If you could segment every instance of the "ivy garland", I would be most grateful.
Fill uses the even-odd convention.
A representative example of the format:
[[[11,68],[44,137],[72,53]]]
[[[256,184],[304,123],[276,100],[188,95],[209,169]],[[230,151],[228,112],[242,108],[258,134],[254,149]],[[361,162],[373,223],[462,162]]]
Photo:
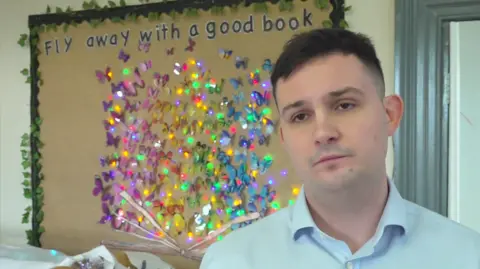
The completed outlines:
[[[37,115],[31,123],[30,132],[22,135],[20,144],[22,160],[21,164],[23,169],[23,194],[25,198],[32,201],[32,205],[25,208],[22,218],[22,223],[27,223],[32,222],[32,229],[27,230],[26,233],[29,245],[41,247],[40,239],[41,235],[45,232],[45,228],[41,225],[44,217],[43,207],[44,203],[44,191],[41,183],[44,178],[42,171],[41,156],[40,150],[43,146],[40,136],[40,128],[43,120]],[[35,48],[33,55],[36,59],[40,52],[37,46],[40,33],[51,31],[58,32],[58,24],[49,24],[34,27],[30,29],[30,35],[26,34],[21,34],[17,42],[21,47],[25,47]],[[178,16],[183,14],[187,17],[199,17],[199,10],[192,8],[186,8],[181,13],[174,10],[167,14],[163,14],[159,12],[150,12],[146,18],[150,21],[161,21],[163,15],[167,15],[175,20]],[[84,1],[82,5],[83,10],[107,10],[113,8],[128,6],[125,0],[119,0],[118,4],[113,1],[108,1],[106,5],[102,6],[98,4],[96,0]],[[75,11],[70,7],[63,9],[60,7],[55,7],[47,6],[45,14],[68,14],[74,16],[80,11]],[[123,17],[113,17],[109,19],[114,23],[125,24],[125,22],[136,22],[139,16],[134,13],[130,13]],[[281,0],[276,4],[281,12],[291,12],[294,8],[294,4],[293,0]],[[268,13],[269,6],[266,2],[256,3],[252,4],[253,11],[257,13]],[[315,6],[321,10],[327,10],[330,6],[330,0],[315,0]],[[216,16],[225,15],[225,6],[214,6],[210,8],[211,14]],[[20,72],[25,78],[25,83],[31,84],[33,81],[29,68],[24,68]],[[104,24],[104,20],[92,19],[88,22],[93,29]],[[63,32],[67,32],[70,27],[77,27],[78,23],[74,21],[62,25]],[[333,22],[329,19],[322,21],[322,26],[326,28],[333,28]],[[44,84],[41,77],[41,73],[37,71],[35,75],[35,79],[40,87]],[[233,5],[229,7],[230,13],[236,13],[240,5]],[[349,28],[349,25],[344,18],[339,23],[341,28]],[[351,6],[342,6],[344,14],[351,10]],[[150,0],[138,0],[142,4],[150,3]],[[36,182],[32,181],[32,176],[35,176]],[[33,111],[38,115],[37,111]]]

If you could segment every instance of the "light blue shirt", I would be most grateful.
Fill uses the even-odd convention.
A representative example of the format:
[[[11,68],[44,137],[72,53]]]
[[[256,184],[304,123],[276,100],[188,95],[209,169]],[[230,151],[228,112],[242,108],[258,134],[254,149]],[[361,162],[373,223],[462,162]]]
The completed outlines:
[[[200,269],[341,269],[480,269],[480,234],[442,216],[403,199],[393,183],[389,181],[390,190],[386,205],[375,235],[353,255],[345,243],[331,237],[320,231],[314,223],[307,207],[303,189],[299,195],[296,203],[273,214],[255,223],[231,233],[222,240],[211,245],[203,258]]]

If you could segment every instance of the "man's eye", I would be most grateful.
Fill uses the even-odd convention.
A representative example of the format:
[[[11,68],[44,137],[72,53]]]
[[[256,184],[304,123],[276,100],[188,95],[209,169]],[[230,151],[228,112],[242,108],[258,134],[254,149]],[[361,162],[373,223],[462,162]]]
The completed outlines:
[[[339,104],[336,108],[336,110],[347,110],[351,109],[355,107],[355,105],[351,103],[343,103]]]
[[[304,113],[299,113],[301,114],[297,114],[293,117],[292,118],[292,122],[300,122],[304,121],[308,119],[308,115]]]

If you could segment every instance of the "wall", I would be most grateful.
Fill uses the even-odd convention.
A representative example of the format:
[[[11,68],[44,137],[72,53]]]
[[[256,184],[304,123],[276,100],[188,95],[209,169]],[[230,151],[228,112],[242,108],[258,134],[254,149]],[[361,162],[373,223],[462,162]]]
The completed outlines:
[[[478,106],[480,95],[479,87],[480,81],[478,74],[480,67],[480,55],[478,51],[478,44],[480,40],[480,21],[471,21],[467,22],[457,22],[451,24],[451,50],[450,54],[451,64],[451,77],[450,140],[449,211],[449,217],[463,224],[480,232],[480,218],[478,214],[478,206],[480,199],[478,192],[480,188],[480,168],[477,155],[480,150],[480,126],[480,112]]]
[[[30,202],[23,198],[21,182],[22,180],[21,157],[19,148],[21,135],[28,131],[29,121],[29,85],[25,84],[23,76],[18,72],[29,65],[29,53],[27,49],[20,48],[16,43],[20,34],[28,32],[27,23],[28,14],[36,14],[44,12],[47,5],[65,7],[69,5],[74,9],[80,9],[82,1],[76,0],[3,0],[0,16],[5,23],[0,24],[0,33],[2,33],[2,39],[0,43],[0,72],[4,81],[0,88],[0,239],[0,243],[16,245],[25,243],[25,231],[29,226],[20,224],[22,212]],[[394,57],[394,0],[346,0],[347,5],[352,5],[352,10],[347,19],[353,30],[365,33],[372,38],[376,46],[384,70],[387,88],[387,93],[393,93]],[[387,167],[390,174],[393,166],[393,154],[391,146],[387,158]],[[139,3],[134,0],[127,1],[127,3]],[[105,0],[98,0],[99,4],[104,4]]]

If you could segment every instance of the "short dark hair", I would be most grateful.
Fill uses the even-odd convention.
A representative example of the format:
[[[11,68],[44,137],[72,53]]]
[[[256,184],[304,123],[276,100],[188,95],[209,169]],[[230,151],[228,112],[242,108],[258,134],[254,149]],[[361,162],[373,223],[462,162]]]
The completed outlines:
[[[271,77],[271,81],[273,88],[273,96],[276,103],[277,97],[276,92],[277,84],[280,79],[286,79],[300,67],[315,58],[324,57],[337,53],[345,55],[354,55],[371,71],[373,75],[376,75],[379,81],[378,94],[383,98],[385,94],[385,90],[384,77],[380,62],[376,54],[374,46],[369,38],[362,34],[339,28],[324,28],[312,30],[295,35],[284,45],[283,50],[276,62]]]

